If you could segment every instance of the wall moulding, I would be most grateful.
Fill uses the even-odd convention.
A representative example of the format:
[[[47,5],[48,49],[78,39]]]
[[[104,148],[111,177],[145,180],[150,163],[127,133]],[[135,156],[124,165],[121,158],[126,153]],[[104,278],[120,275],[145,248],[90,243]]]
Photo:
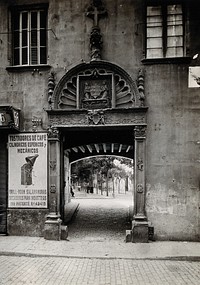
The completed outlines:
[[[142,108],[118,109],[94,110],[93,111],[89,110],[88,111],[84,110],[71,111],[63,110],[47,110],[49,121],[50,126],[57,127],[68,127],[95,126],[132,126],[137,125],[146,126],[146,113],[148,109],[147,107],[140,107]],[[92,116],[91,114],[92,111]]]

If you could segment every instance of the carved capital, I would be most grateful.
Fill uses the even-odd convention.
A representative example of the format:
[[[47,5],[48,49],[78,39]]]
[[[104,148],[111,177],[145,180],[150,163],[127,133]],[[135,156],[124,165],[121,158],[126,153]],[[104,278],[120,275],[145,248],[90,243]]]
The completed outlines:
[[[59,130],[55,127],[50,127],[48,130],[48,138],[52,139],[52,138],[56,139],[60,139],[60,134]]]
[[[146,134],[147,128],[146,126],[136,126],[134,130],[135,138],[138,139],[136,138],[141,138],[145,139],[146,138]]]

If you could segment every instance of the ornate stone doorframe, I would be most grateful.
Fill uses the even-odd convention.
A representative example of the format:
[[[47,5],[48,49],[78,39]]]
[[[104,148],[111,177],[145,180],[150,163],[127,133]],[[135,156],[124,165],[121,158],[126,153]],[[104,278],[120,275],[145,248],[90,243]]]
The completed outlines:
[[[61,182],[60,178],[61,170],[60,166],[61,162],[60,151],[60,134],[57,128],[53,127],[49,129],[48,136],[48,177],[49,203],[49,213],[46,218],[45,226],[44,231],[44,238],[51,240],[61,240],[61,229],[60,208],[60,188]]]
[[[146,213],[145,208],[146,184],[146,172],[146,132],[147,126],[135,126],[134,132],[135,146],[134,164],[135,176],[135,191],[134,195],[135,197],[134,214],[132,223],[131,238],[131,242],[148,242],[148,225]]]
[[[135,152],[133,158],[135,162],[135,203],[132,227],[127,234],[126,240],[134,242],[144,242],[148,241],[148,225],[145,210],[145,196],[146,192],[145,177],[145,171],[146,151],[145,147],[146,135],[146,118],[148,107],[145,107],[144,80],[143,70],[139,70],[136,80],[133,80],[127,72],[122,68],[113,63],[101,60],[94,57],[90,62],[77,65],[71,69],[55,84],[54,73],[50,74],[48,85],[48,96],[49,110],[47,110],[48,115],[49,127],[60,129],[73,128],[79,130],[84,128],[91,129],[108,129],[125,128],[132,129],[134,133],[134,143]],[[54,206],[59,205],[60,189],[59,179],[60,175],[60,141],[50,134],[49,139],[49,193],[49,201],[50,213],[45,224],[45,228],[46,238],[60,239],[60,222],[59,209]],[[55,203],[56,193],[58,198]],[[47,233],[54,232],[51,236]],[[93,12],[98,12],[94,8]]]
[[[60,110],[48,110],[49,121],[52,127],[50,129],[48,138],[49,150],[49,186],[49,214],[45,223],[45,238],[48,239],[61,240],[61,234],[60,203],[60,179],[61,171],[60,167],[61,159],[60,154],[61,144],[59,134],[59,129],[68,128],[95,128],[118,127],[128,126],[133,129],[134,135],[134,163],[135,177],[134,210],[132,228],[129,232],[129,236],[126,241],[139,242],[148,242],[148,223],[145,210],[145,203],[146,187],[145,178],[146,156],[146,130],[147,126],[146,121],[146,117],[147,107],[141,107],[124,110],[125,109],[113,109],[101,110],[99,114],[93,111],[96,115],[95,119],[91,119],[91,111],[83,110],[72,111]]]

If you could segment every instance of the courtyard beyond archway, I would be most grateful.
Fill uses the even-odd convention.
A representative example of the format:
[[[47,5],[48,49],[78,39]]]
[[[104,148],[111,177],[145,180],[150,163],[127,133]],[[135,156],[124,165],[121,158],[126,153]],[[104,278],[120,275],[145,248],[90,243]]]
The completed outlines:
[[[86,194],[86,195],[75,192],[75,197],[72,201],[72,203],[75,202],[79,204],[79,206],[76,214],[72,220],[68,225],[69,234],[68,239],[71,241],[91,241],[102,242],[109,241],[113,240],[122,242],[125,241],[125,234],[126,230],[130,229],[130,213],[132,209],[133,198],[132,197],[132,193],[123,194],[119,194],[114,197],[110,197],[102,196],[95,194]]]

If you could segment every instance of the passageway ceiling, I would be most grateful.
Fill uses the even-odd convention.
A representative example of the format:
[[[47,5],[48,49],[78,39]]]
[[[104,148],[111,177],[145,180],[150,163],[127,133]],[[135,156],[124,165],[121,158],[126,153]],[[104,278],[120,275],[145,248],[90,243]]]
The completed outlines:
[[[83,128],[64,129],[62,130],[64,146],[64,150],[65,154],[69,156],[70,162],[83,158],[91,156],[104,155],[111,155],[127,157],[133,159],[134,157],[134,137],[133,128],[128,127],[107,129],[95,128],[88,128],[81,129]]]

